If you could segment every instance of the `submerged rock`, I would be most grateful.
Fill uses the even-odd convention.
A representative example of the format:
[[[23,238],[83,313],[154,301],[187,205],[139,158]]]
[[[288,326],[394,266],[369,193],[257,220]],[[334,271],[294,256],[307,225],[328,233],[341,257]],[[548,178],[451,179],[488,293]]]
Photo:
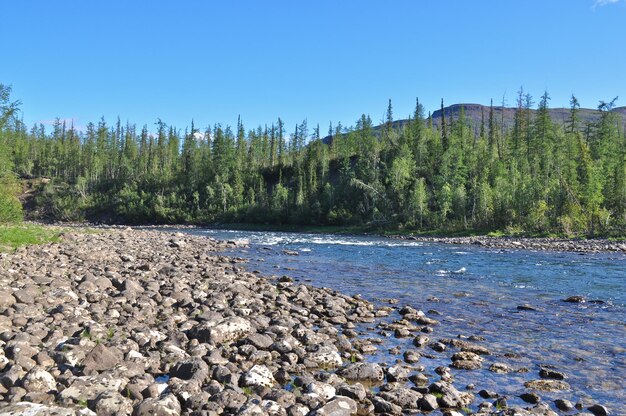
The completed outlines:
[[[570,388],[569,384],[563,381],[557,380],[534,380],[523,383],[526,388],[545,391],[550,391],[569,390]]]

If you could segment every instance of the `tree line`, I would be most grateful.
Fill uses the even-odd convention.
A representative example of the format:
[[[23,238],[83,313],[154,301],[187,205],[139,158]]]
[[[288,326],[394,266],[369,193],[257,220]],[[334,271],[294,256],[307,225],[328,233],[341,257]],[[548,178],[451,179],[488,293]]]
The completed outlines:
[[[600,118],[592,124],[580,122],[578,100],[572,95],[568,121],[555,123],[549,115],[549,93],[541,95],[536,111],[531,112],[532,97],[519,90],[513,127],[506,129],[494,114],[493,105],[484,111],[479,123],[470,121],[462,111],[453,120],[441,110],[439,121],[426,114],[418,100],[410,119],[399,127],[394,121],[391,100],[380,128],[375,127],[370,117],[363,114],[352,127],[330,126],[324,139],[318,126],[310,127],[305,119],[289,132],[280,117],[274,123],[247,130],[240,119],[234,129],[218,124],[200,130],[193,123],[183,131],[158,119],[153,128],[117,121],[111,124],[102,119],[80,131],[58,119],[49,132],[41,124],[29,128],[15,116],[18,103],[10,103],[8,87],[2,87],[2,115],[0,127],[0,180],[0,212],[15,210],[15,178],[47,178],[34,203],[42,216],[60,221],[89,220],[134,224],[149,223],[186,223],[243,222],[272,224],[331,225],[365,225],[448,232],[505,230],[513,232],[575,234],[624,234],[626,223],[626,139],[621,118],[612,111],[616,100],[599,103]]]

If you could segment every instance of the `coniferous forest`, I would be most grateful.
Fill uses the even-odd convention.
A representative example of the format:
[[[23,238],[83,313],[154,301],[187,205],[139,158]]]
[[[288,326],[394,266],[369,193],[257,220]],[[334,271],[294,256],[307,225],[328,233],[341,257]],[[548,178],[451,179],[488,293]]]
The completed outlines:
[[[325,225],[372,225],[396,229],[449,232],[505,230],[532,234],[591,235],[623,235],[626,228],[626,140],[622,118],[612,110],[616,101],[600,102],[598,119],[592,123],[581,121],[578,100],[572,95],[566,122],[555,122],[549,115],[549,94],[542,94],[535,110],[531,111],[532,97],[519,91],[513,126],[505,126],[492,104],[477,122],[467,119],[462,109],[457,117],[447,119],[444,110],[437,119],[425,113],[418,101],[410,120],[395,124],[391,100],[381,125],[376,127],[369,116],[363,115],[348,129],[340,124],[328,127],[309,126],[306,119],[295,126],[286,126],[282,119],[248,130],[241,119],[234,128],[217,124],[203,129],[193,124],[183,130],[158,119],[153,127],[103,120],[88,124],[82,132],[58,120],[48,132],[43,125],[26,126],[18,116],[19,102],[10,97],[10,88],[0,85],[0,222],[20,220],[23,211],[17,197],[27,185],[37,188],[28,204],[39,218],[63,221],[83,220],[133,224],[242,222],[268,224]]]

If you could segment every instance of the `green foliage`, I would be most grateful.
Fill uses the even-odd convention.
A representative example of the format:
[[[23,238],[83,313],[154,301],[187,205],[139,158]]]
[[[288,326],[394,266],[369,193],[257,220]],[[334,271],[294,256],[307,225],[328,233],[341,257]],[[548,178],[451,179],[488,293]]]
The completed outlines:
[[[21,221],[23,217],[22,205],[16,196],[16,189],[17,187],[14,181],[8,178],[0,178],[0,224],[7,223],[16,223]]]
[[[34,200],[38,212],[48,219],[68,221],[93,220],[117,223],[184,223],[239,222],[274,224],[349,226],[455,233],[502,231],[519,233],[581,235],[623,235],[626,228],[626,137],[612,110],[616,101],[600,103],[597,123],[585,125],[580,121],[578,101],[572,96],[570,116],[564,124],[553,123],[548,112],[549,94],[543,93],[534,114],[532,96],[520,89],[512,129],[505,128],[491,106],[478,125],[471,124],[462,107],[456,118],[444,113],[437,122],[424,118],[424,111],[418,101],[411,120],[395,122],[390,101],[382,125],[375,128],[370,117],[362,114],[353,127],[330,126],[328,139],[321,139],[318,126],[310,130],[306,119],[296,125],[293,133],[288,133],[281,119],[270,126],[246,131],[240,119],[235,131],[220,125],[199,129],[194,125],[183,131],[158,120],[152,134],[146,125],[140,130],[133,124],[89,123],[82,133],[58,120],[49,133],[40,125],[28,129],[14,116],[18,103],[9,101],[9,88],[0,85],[0,221],[19,221],[22,216],[14,179],[17,175],[50,178]]]

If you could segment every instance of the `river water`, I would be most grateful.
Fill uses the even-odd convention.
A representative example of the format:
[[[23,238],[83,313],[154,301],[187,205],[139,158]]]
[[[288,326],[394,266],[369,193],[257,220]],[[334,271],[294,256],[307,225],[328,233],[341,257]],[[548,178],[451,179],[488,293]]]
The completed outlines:
[[[358,294],[383,306],[388,298],[399,299],[398,306],[411,305],[441,322],[429,336],[433,340],[459,336],[482,336],[492,352],[481,369],[473,371],[453,370],[456,386],[460,388],[474,382],[477,390],[488,389],[507,396],[509,404],[525,404],[516,397],[527,390],[522,386],[525,381],[537,379],[540,366],[551,366],[567,375],[571,391],[551,393],[539,392],[545,401],[563,398],[588,405],[598,403],[605,405],[615,414],[626,414],[626,254],[585,254],[486,249],[481,247],[428,243],[372,237],[293,233],[214,230],[180,230],[217,239],[249,241],[249,247],[235,249],[231,254],[250,259],[247,269],[260,271],[266,275],[286,275],[316,286],[329,287],[351,295]],[[396,339],[391,337],[386,338],[378,353],[368,359],[391,363],[402,357],[388,354],[388,347],[411,348],[411,339]],[[449,354],[421,361],[432,381],[437,378],[433,371],[437,365],[450,365]],[[529,372],[493,373],[487,370],[492,362],[502,362],[515,369],[526,368]],[[583,295],[588,301],[584,303],[566,303],[561,300],[571,295]],[[518,305],[531,305],[535,310],[518,310]],[[283,250],[294,251],[299,255],[287,254]]]

